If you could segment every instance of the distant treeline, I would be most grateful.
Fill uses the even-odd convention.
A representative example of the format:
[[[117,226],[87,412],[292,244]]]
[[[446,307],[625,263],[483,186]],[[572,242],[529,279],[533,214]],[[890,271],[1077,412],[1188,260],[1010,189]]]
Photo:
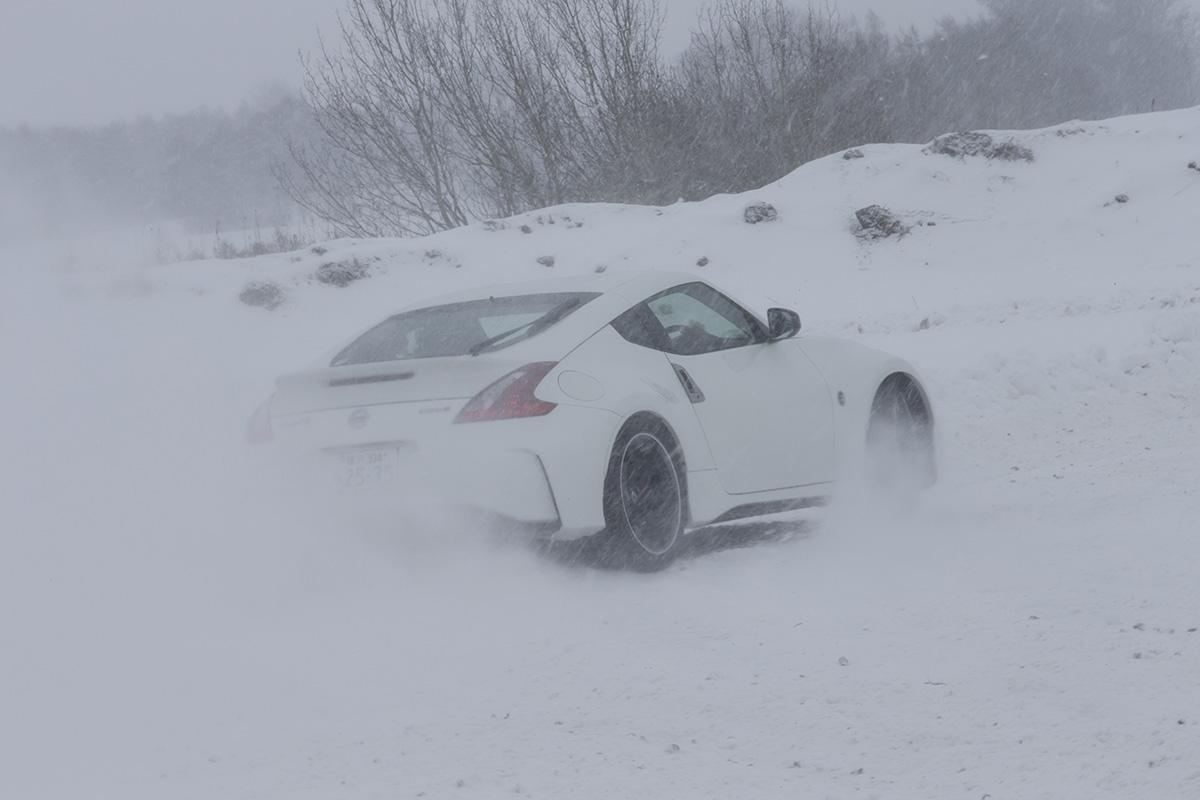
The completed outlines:
[[[0,237],[47,231],[79,220],[123,224],[175,219],[200,232],[286,223],[297,204],[326,221],[329,231],[350,235],[417,234],[563,202],[602,201],[659,204],[751,189],[776,180],[808,160],[867,142],[925,142],[944,132],[985,128],[1024,128],[1200,104],[1197,20],[1178,0],[982,0],[985,12],[972,20],[945,20],[929,32],[888,33],[873,14],[861,22],[839,16],[832,5],[796,7],[780,0],[718,0],[697,19],[686,51],[667,57],[660,50],[663,15],[660,0],[347,0],[341,40],[306,58],[303,98],[277,92],[232,112],[206,110],[97,128],[0,130]]]
[[[87,226],[137,225],[170,220],[200,234],[289,224],[296,209],[273,175],[274,165],[288,160],[287,143],[319,135],[308,104],[298,96],[275,90],[233,111],[207,109],[92,128],[65,127],[0,129],[0,235],[6,240],[68,234]]]
[[[982,0],[986,13],[971,21],[944,21],[928,34],[889,35],[873,15],[861,24],[839,16],[830,5],[798,8],[780,0],[719,0],[698,19],[690,45],[678,59],[664,59],[659,48],[663,15],[659,0],[349,0],[341,45],[308,59],[306,94],[326,135],[321,148],[299,153],[289,190],[303,204],[348,234],[419,233],[567,201],[666,203],[755,188],[783,176],[805,161],[865,142],[924,142],[944,132],[980,128],[1021,128],[1200,103],[1195,18],[1176,0]]]

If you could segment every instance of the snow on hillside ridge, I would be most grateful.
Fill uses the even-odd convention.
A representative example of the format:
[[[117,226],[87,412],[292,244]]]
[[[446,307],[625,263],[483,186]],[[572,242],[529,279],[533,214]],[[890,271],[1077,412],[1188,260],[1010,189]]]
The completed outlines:
[[[860,147],[865,159],[845,160],[838,154],[803,166],[780,181],[756,191],[660,208],[611,205],[568,205],[415,239],[329,242],[309,251],[236,262],[203,262],[141,272],[137,279],[152,287],[237,295],[247,281],[276,281],[288,294],[287,314],[304,314],[312,308],[342,308],[348,320],[368,319],[440,292],[474,284],[610,269],[686,269],[718,282],[735,283],[743,294],[797,307],[811,330],[834,331],[869,320],[874,328],[898,328],[966,306],[1037,303],[1045,298],[1152,304],[1162,291],[1172,291],[1176,269],[1194,264],[1195,251],[1186,235],[1200,202],[1199,173],[1186,167],[1200,155],[1200,108],[1093,123],[1074,122],[1039,131],[992,133],[994,139],[1030,146],[1038,159],[1033,163],[939,156],[913,144]],[[891,209],[913,228],[903,239],[864,243],[853,237],[856,210],[876,203]],[[356,263],[369,269],[373,277],[335,297],[312,277],[321,266]],[[779,221],[750,227],[740,220],[743,207],[756,200],[770,201],[780,212]]]
[[[332,241],[313,251],[248,260],[45,277],[14,267],[0,303],[0,359],[10,367],[0,412],[0,483],[0,628],[6,635],[0,685],[11,687],[0,722],[0,796],[161,798],[560,797],[997,797],[1200,797],[1200,701],[1192,689],[1200,664],[1200,498],[1200,252],[1193,233],[1200,195],[1200,109],[992,135],[1031,148],[1035,162],[947,158],[914,146],[864,146],[862,159],[824,158],[759,191],[661,208],[570,205],[414,240]],[[654,577],[564,567],[487,536],[445,510],[419,505],[411,518],[367,526],[261,483],[257,453],[241,445],[241,425],[273,380],[392,310],[462,286],[592,270],[687,269],[755,302],[795,306],[809,334],[839,334],[911,358],[931,384],[945,449],[941,483],[910,520],[880,517],[852,504],[700,539],[694,556]],[[912,226],[909,235],[868,242],[854,235],[856,209],[884,205]],[[321,264],[358,260],[372,275],[341,288],[314,279]],[[288,296],[273,312],[237,300],[249,281],[276,281]],[[780,219],[752,226],[741,221],[744,206],[769,201]]]

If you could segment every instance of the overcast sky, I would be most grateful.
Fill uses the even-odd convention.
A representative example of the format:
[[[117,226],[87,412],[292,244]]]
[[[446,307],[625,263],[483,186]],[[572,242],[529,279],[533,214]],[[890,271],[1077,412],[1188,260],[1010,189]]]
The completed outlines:
[[[317,29],[329,29],[345,0],[0,0],[0,125],[93,124],[208,105],[231,107],[271,82],[298,83],[297,51],[315,45]],[[976,14],[977,0],[837,0],[843,11],[859,14],[873,7],[889,26],[925,25],[943,14]],[[688,27],[707,0],[668,0],[667,46],[677,50],[686,40]]]

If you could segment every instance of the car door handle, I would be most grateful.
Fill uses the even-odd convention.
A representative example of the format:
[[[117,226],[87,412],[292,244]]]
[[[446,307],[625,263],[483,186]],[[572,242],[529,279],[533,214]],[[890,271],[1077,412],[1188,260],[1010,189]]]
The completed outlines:
[[[678,364],[672,363],[674,370],[690,401],[694,404],[700,403],[705,401],[705,395],[684,367]]]

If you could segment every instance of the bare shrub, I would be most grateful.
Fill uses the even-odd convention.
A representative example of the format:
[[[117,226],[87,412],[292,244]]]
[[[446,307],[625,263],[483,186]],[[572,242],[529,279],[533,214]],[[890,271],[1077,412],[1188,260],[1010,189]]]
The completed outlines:
[[[218,230],[215,234],[215,239],[212,249],[212,257],[224,260],[242,258],[248,258],[271,254],[289,252],[302,249],[310,243],[309,239],[299,233],[291,232],[281,227],[276,228],[272,237],[265,239],[257,232],[252,240],[240,246],[225,238]]]
[[[284,290],[275,283],[268,281],[255,281],[247,284],[239,294],[240,301],[247,305],[273,310],[282,304],[286,298]]]
[[[352,283],[365,278],[369,276],[369,264],[355,257],[350,259],[321,264],[315,274],[317,281],[324,284],[344,288]]]
[[[662,17],[656,0],[515,0],[437,0],[351,0],[342,24],[340,52],[326,48],[305,60],[307,97],[328,140],[321,148],[293,147],[294,168],[280,173],[289,194],[348,235],[421,234],[462,225],[472,218],[505,217],[527,209],[574,200],[631,200],[661,191],[654,174],[662,169],[648,140],[665,122],[658,92],[665,82],[657,48]]]
[[[876,85],[886,59],[888,44],[876,19],[871,18],[865,28],[845,20],[829,5],[798,10],[781,0],[723,0],[703,13],[690,47],[681,60],[678,73],[682,91],[700,123],[697,140],[701,151],[695,160],[692,193],[736,191],[769,183],[802,163],[854,144],[888,139],[880,103],[885,92]]]
[[[980,132],[964,132],[944,135],[934,140],[925,150],[930,153],[958,158],[981,157],[991,160],[1034,162],[1035,153],[1029,148],[1013,141],[997,142],[990,135]]]

